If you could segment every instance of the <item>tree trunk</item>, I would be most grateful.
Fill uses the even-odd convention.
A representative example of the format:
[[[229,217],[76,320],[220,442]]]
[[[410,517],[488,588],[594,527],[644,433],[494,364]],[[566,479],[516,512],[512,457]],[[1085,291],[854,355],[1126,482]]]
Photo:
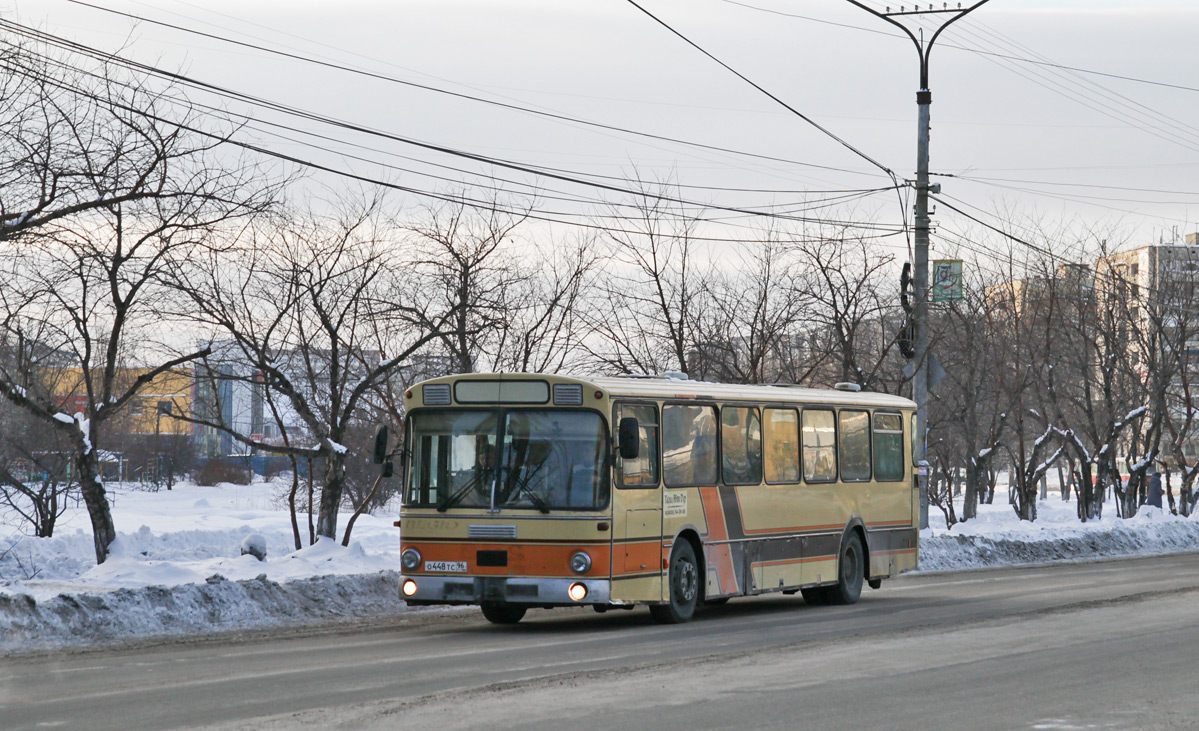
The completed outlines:
[[[353,528],[355,523],[359,517],[366,509],[374,498],[383,480],[383,476],[381,473],[373,484],[371,489],[368,494],[354,511],[347,523],[342,542],[342,546],[348,546]]]
[[[963,522],[973,519],[977,517],[977,507],[980,501],[980,497],[985,488],[984,477],[989,480],[990,475],[989,466],[986,460],[980,461],[972,456],[966,461],[965,476],[965,484],[962,517]]]
[[[288,496],[288,501],[291,525],[292,526],[295,549],[298,550],[303,547],[298,522],[296,500],[299,487],[298,461],[294,454],[288,455],[292,470],[292,484]]]
[[[117,537],[109,505],[101,477],[98,460],[95,449],[88,445],[77,453],[75,461],[81,492],[88,511],[92,527],[97,564],[101,564],[107,559],[110,545]]]
[[[336,539],[338,512],[340,507],[345,478],[345,454],[333,451],[326,456],[325,482],[322,488],[320,499],[320,506],[317,524],[316,535]]]
[[[313,520],[314,488],[314,478],[313,467],[311,458],[307,458],[308,475],[307,514],[309,545],[316,543],[316,535]]]

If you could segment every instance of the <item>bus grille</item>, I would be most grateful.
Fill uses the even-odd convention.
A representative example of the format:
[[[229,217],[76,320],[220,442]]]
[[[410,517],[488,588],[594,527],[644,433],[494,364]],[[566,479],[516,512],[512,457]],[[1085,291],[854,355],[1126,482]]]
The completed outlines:
[[[473,538],[498,538],[515,539],[517,534],[516,525],[481,525],[471,524],[468,528],[468,537]]]

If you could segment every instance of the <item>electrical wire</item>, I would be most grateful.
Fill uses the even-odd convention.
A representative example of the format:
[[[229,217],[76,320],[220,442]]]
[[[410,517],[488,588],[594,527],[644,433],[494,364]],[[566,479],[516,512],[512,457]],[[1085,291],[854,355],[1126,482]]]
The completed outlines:
[[[286,58],[421,90],[569,123],[712,151],[821,170],[861,175],[866,173],[849,169],[821,165],[702,143],[640,131],[615,125],[600,123],[572,116],[486,98],[454,91],[332,62],[317,59],[258,44],[250,43],[139,15],[104,7],[80,0],[66,0],[73,4],[194,35]]]
[[[897,177],[892,170],[860,150],[845,140],[813,120],[712,54],[645,8],[634,0],[625,0],[630,4],[659,24],[667,30],[704,55],[790,112],[863,159],[880,169],[898,183]]]
[[[282,113],[360,133],[371,135],[430,151],[447,154],[477,162],[624,195],[641,196],[686,206],[802,222],[860,226],[877,229],[883,228],[869,223],[774,215],[769,212],[694,201],[642,190],[636,190],[551,172],[514,161],[485,156],[369,128],[239,92],[105,52],[6,20],[0,19],[0,26],[82,55],[113,63],[178,84]]]
[[[1046,60],[1039,60],[1016,55],[987,51],[942,41],[938,46],[985,56],[1005,59],[1031,65],[1042,66],[1147,85],[1199,93],[1199,87],[1159,81],[1072,66]],[[846,23],[839,22],[757,6],[737,0],[719,0],[725,3],[765,13],[860,31],[907,41],[907,37],[897,33]]]
[[[635,229],[625,229],[554,217],[541,212],[508,209],[491,201],[483,201],[467,197],[421,190],[335,168],[238,140],[225,135],[219,135],[179,121],[165,118],[138,108],[109,99],[103,99],[85,90],[63,84],[51,79],[43,79],[48,86],[84,96],[117,109],[140,115],[149,120],[159,122],[213,141],[219,144],[225,144],[310,169],[329,173],[360,182],[485,211],[517,216],[545,222],[561,224],[609,233],[641,234],[645,232]],[[745,244],[747,240],[700,236],[690,236],[692,240],[701,242]],[[15,69],[0,61],[0,67],[13,71],[27,71],[27,69]],[[881,236],[896,235],[898,230]],[[828,225],[828,221],[814,221]]]

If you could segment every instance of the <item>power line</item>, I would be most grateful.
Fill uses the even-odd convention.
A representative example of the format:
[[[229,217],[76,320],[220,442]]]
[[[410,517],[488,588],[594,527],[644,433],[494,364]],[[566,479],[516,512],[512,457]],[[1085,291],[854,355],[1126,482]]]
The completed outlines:
[[[1045,60],[1040,60],[983,50],[970,47],[956,45],[946,42],[941,46],[956,50],[1029,64],[1137,83],[1199,93],[1199,87],[1190,86],[1135,77],[1067,65]],[[765,13],[839,27],[856,30],[903,40],[905,36],[876,29],[757,6],[736,0],[719,0],[725,3]]]
[[[1034,83],[1084,106],[1091,110],[1158,138],[1174,143],[1193,151],[1198,150],[1195,137],[1199,129],[1166,115],[1128,97],[1089,80],[1053,69],[1046,71],[1030,69],[1032,76],[1003,62],[991,60],[999,65]],[[976,21],[977,30],[968,25],[960,30],[967,36],[972,36],[978,43],[1017,48],[1032,53],[1037,53]]]
[[[769,98],[790,112],[857,155],[881,170],[898,183],[897,177],[891,169],[880,163],[845,140],[813,120],[741,73],[703,48],[683,34],[653,14],[634,0],[626,1],[689,45]]]
[[[468,197],[422,190],[342,170],[250,143],[234,139],[230,136],[216,134],[176,120],[168,119],[141,109],[109,99],[100,98],[87,90],[61,83],[56,80],[46,78],[41,81],[49,86],[83,96],[120,110],[140,115],[147,119],[175,127],[221,144],[225,144],[310,169],[325,172],[360,182],[481,210],[610,233],[640,234],[644,231],[606,226],[572,220],[566,220],[531,210],[513,210],[499,205],[493,201],[484,201]],[[693,240],[704,242],[746,244],[745,240],[698,236],[691,236]],[[15,68],[0,60],[0,67],[15,72],[28,72],[28,69]],[[854,225],[823,220],[810,221],[830,225]],[[578,214],[567,213],[562,215],[578,216]],[[900,233],[896,231],[882,236]]]
[[[699,208],[803,222],[858,226],[879,230],[878,226],[862,222],[830,220],[778,215],[741,207],[706,203],[603,183],[548,171],[514,161],[486,156],[418,140],[336,119],[205,82],[177,73],[108,53],[0,18],[0,27],[8,27],[23,35],[30,36],[59,47],[107,62],[112,62],[168,81],[287,114],[356,132],[374,136],[427,150],[560,181],[626,195],[641,196],[672,203]]]
[[[313,58],[262,45],[238,40],[139,15],[100,6],[80,0],[67,0],[67,2],[135,20],[218,41],[311,64],[426,91],[564,122],[712,151],[822,170],[855,174],[868,174],[860,171],[821,165],[686,140],[588,120],[571,116],[458,92],[328,61]]]

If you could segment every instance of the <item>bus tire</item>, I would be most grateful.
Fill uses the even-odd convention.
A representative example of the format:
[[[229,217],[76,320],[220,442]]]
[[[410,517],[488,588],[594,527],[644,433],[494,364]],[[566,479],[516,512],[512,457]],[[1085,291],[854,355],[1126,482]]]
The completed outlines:
[[[842,605],[851,605],[857,602],[860,596],[864,581],[864,553],[860,538],[856,532],[852,531],[843,539],[838,564],[838,584],[828,587],[828,603]]]
[[[516,624],[522,619],[526,612],[526,608],[522,606],[510,604],[494,602],[483,602],[481,605],[482,612],[485,618],[490,622],[495,624],[506,625]]]
[[[668,574],[669,602],[650,606],[650,611],[654,620],[661,624],[677,624],[686,622],[691,619],[699,599],[700,592],[698,563],[693,548],[687,540],[678,540],[671,551]]]

